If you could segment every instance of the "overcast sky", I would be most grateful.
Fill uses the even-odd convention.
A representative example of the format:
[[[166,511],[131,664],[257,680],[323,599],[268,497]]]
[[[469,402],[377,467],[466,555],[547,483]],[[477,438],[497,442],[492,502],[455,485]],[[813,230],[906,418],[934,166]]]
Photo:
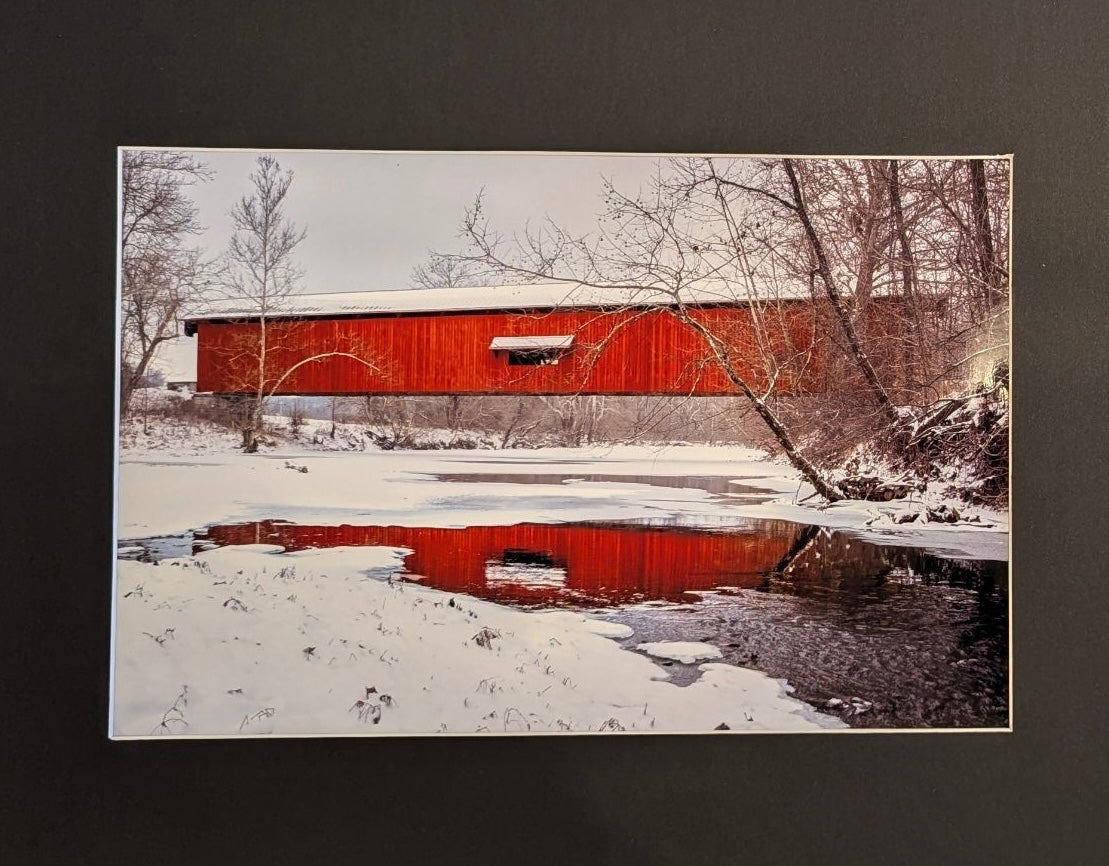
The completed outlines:
[[[294,171],[294,180],[287,199],[286,215],[308,233],[297,251],[297,261],[305,273],[303,291],[316,292],[411,288],[411,270],[427,260],[429,251],[460,251],[459,228],[465,210],[484,187],[484,209],[493,226],[506,233],[548,216],[575,232],[591,231],[602,208],[602,177],[611,178],[622,191],[635,192],[655,170],[657,157],[592,155],[498,154],[338,153],[304,151],[275,153],[282,167]],[[211,255],[225,251],[232,228],[228,214],[234,202],[251,191],[249,180],[258,152],[202,151],[194,153],[216,173],[211,181],[190,187],[189,194],[198,207],[200,223],[208,229],[199,241]]]

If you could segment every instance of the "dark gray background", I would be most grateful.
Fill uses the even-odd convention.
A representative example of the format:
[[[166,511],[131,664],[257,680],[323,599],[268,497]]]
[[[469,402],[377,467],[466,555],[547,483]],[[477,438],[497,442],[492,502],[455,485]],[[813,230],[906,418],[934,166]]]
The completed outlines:
[[[1107,168],[1106,14],[1097,3],[983,2],[411,3],[33,3],[8,1],[0,11],[0,250],[4,536],[3,817],[0,850],[9,862],[172,863],[398,862],[875,863],[1098,863],[1107,843],[1106,660],[1104,536],[1106,317],[1104,250]],[[332,740],[113,744],[106,739],[110,599],[116,145],[614,150],[819,154],[945,154],[1015,152],[1013,592],[1016,660],[1015,733],[1008,735],[890,735],[509,739]]]

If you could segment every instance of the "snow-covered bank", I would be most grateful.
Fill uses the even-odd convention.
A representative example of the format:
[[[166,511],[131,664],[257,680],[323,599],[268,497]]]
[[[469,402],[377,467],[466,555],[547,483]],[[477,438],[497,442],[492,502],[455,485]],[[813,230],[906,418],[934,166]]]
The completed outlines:
[[[366,572],[395,565],[403,552],[385,548],[338,548],[287,553],[253,544],[160,563],[119,562],[112,732],[114,736],[415,733],[606,731],[678,732],[709,731],[723,725],[732,730],[793,731],[844,726],[790,696],[787,685],[757,672],[724,664],[703,664],[696,683],[681,688],[665,681],[666,673],[644,656],[621,649],[610,637],[626,637],[628,628],[567,612],[523,612],[414,585],[369,578]]]
[[[652,641],[634,653],[612,639],[638,640],[622,626],[566,611],[523,611],[386,578],[408,551],[393,547],[342,547],[283,553],[279,548],[248,544],[152,563],[118,561],[112,729],[116,736],[239,734],[313,734],[601,731],[807,730],[840,724],[790,696],[786,683],[746,668],[710,661],[705,647]],[[747,518],[776,518],[843,528],[886,543],[924,546],[958,556],[1005,559],[1007,539],[1001,515],[969,528],[895,523],[895,514],[911,504],[842,503],[819,509],[791,469],[747,448],[615,446],[517,451],[321,452],[299,443],[245,456],[224,440],[183,435],[169,446],[124,448],[119,469],[118,532],[120,540],[169,535],[222,523],[289,520],[306,525],[445,527],[640,519],[700,527],[739,525]],[[727,477],[760,493],[719,496],[700,489],[649,484],[651,477]],[[699,666],[697,682],[678,688],[645,652]],[[499,476],[495,481],[437,479],[474,473]],[[572,480],[576,476],[619,476],[612,481]]]

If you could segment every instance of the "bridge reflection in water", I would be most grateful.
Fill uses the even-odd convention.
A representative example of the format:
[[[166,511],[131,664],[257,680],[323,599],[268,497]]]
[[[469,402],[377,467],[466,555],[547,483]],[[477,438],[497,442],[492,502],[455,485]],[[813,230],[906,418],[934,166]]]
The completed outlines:
[[[313,547],[373,545],[410,548],[404,572],[435,588],[523,607],[610,608],[612,620],[632,627],[636,641],[669,640],[707,641],[720,648],[726,663],[753,667],[794,684],[797,696],[820,705],[831,697],[860,696],[873,707],[848,719],[852,726],[895,727],[1004,727],[1008,719],[1008,569],[1005,561],[945,559],[919,549],[875,544],[842,532],[780,521],[755,520],[723,529],[628,523],[531,524],[453,528],[378,526],[302,526],[279,521],[218,526],[193,536],[194,553],[211,545],[269,543],[294,551]],[[700,604],[656,608],[635,606],[646,600],[695,601],[697,591],[721,590]]]
[[[211,545],[276,544],[289,551],[342,546],[385,546],[410,548],[413,552],[405,558],[405,572],[434,588],[516,605],[611,606],[651,600],[681,601],[685,593],[725,586],[747,588],[759,587],[801,541],[807,528],[790,522],[759,520],[722,531],[629,523],[522,524],[455,528],[384,526],[309,526],[277,521],[214,526],[195,535],[197,551]]]

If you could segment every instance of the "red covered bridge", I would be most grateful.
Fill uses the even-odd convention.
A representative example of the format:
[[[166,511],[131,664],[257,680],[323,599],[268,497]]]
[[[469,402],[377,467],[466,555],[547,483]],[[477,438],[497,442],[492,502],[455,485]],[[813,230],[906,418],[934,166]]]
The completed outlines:
[[[260,316],[258,305],[236,300],[220,301],[186,317],[186,333],[198,335],[198,391],[222,394],[258,393],[260,358],[265,358],[264,393],[277,395],[496,394],[720,395],[736,393],[701,334],[675,314],[682,310],[712,331],[726,346],[739,372],[757,389],[773,386],[780,393],[826,390],[829,386],[825,360],[826,311],[806,295],[782,299],[741,298],[717,288],[686,289],[679,298],[653,290],[598,289],[570,284],[531,285],[302,295],[283,299]],[[890,334],[889,304],[875,299],[867,331]]]

